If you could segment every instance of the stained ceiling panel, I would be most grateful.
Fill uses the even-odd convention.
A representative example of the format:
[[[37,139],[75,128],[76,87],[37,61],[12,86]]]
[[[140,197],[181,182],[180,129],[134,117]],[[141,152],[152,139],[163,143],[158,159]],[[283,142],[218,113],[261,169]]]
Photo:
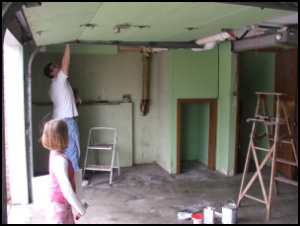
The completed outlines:
[[[27,8],[24,4],[22,9],[35,44],[38,46],[63,43],[68,42],[78,42],[82,43],[89,42],[130,42],[134,43],[141,42],[192,42],[196,39],[220,33],[224,28],[236,29],[285,16],[296,13],[292,11],[283,10],[232,4],[205,2],[126,2],[122,3],[118,2],[42,2],[40,6]]]

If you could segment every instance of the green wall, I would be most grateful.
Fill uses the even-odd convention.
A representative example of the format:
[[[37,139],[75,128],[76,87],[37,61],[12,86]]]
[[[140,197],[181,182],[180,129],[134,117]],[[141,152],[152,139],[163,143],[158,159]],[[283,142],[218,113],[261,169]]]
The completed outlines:
[[[246,120],[254,117],[257,100],[256,92],[274,92],[274,76],[275,53],[269,52],[261,52],[250,51],[241,53],[241,69],[240,84],[241,120],[242,133],[241,138],[241,155],[245,158],[247,151],[249,143],[249,136],[251,132],[252,123],[247,123]],[[273,96],[267,96],[268,112],[273,114]],[[256,141],[258,146],[267,148],[267,142],[265,138],[260,142]],[[262,125],[258,125],[257,130],[257,134],[260,134],[266,130]],[[257,152],[260,160],[265,156],[266,152]]]
[[[120,101],[123,94],[131,94],[133,109],[132,121],[133,125],[133,164],[142,164],[156,162],[164,169],[172,174],[176,173],[177,99],[203,99],[218,98],[216,156],[216,169],[226,175],[231,175],[234,167],[235,124],[236,112],[235,98],[232,94],[236,83],[236,56],[231,51],[231,46],[229,42],[223,42],[211,50],[196,52],[181,49],[169,51],[165,53],[158,53],[153,55],[151,60],[150,87],[150,110],[148,116],[141,116],[139,106],[142,94],[142,54],[137,52],[120,52],[116,54],[71,54],[70,75],[70,81],[73,86],[79,89],[79,96],[83,97],[84,101],[97,100]],[[39,54],[33,62],[33,88],[32,93],[34,102],[50,102],[47,91],[50,81],[42,75],[43,66],[50,61],[59,62],[61,58],[61,53],[56,54],[51,52],[49,53]],[[208,131],[208,106],[187,106],[192,109],[191,113],[200,126],[196,128],[193,149],[196,153],[187,153],[187,155],[194,155],[197,160],[207,165],[207,153],[199,150],[207,149]],[[87,134],[81,133],[82,139],[86,138]],[[83,156],[85,147],[81,147]],[[84,124],[84,117],[79,119]],[[122,111],[117,113],[122,116]]]
[[[191,50],[175,50],[170,52],[169,59],[169,67],[168,74],[169,82],[168,109],[169,121],[168,123],[169,127],[168,152],[168,156],[170,156],[170,167],[171,173],[176,173],[176,157],[177,99],[183,99],[198,98],[196,99],[218,98],[217,134],[216,169],[227,175],[233,174],[234,162],[235,128],[236,107],[235,98],[232,94],[236,76],[236,60],[235,55],[231,51],[231,46],[228,41],[227,43],[223,43],[211,50],[198,52],[191,52]]]
[[[216,170],[222,172],[223,174],[231,176],[234,172],[235,139],[236,119],[236,96],[233,95],[233,91],[235,90],[236,82],[236,78],[237,60],[236,55],[231,52],[231,46],[229,42],[220,44],[219,59],[219,84],[218,103],[217,126],[216,168]]]
[[[175,174],[177,165],[176,152],[177,114],[177,99],[190,98],[216,98],[217,94],[218,68],[217,66],[218,62],[217,48],[210,51],[194,52],[190,50],[174,50],[170,52],[169,57],[168,83],[169,87],[168,100],[168,128],[169,133],[168,146],[168,154],[170,162],[170,173]]]

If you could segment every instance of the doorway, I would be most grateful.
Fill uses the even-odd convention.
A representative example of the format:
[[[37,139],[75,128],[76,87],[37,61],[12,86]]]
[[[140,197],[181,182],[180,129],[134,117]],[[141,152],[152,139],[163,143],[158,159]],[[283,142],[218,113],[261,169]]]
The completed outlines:
[[[186,128],[185,131],[188,131],[187,134],[183,134],[183,130],[186,126],[184,120],[182,120],[183,115],[189,114],[189,108],[193,109],[191,110],[199,109],[201,110],[191,113],[196,115],[198,111],[201,117],[201,114],[205,114],[206,108],[208,112],[207,147],[207,153],[203,153],[204,156],[207,155],[207,165],[209,170],[215,170],[215,165],[216,143],[216,131],[217,109],[217,99],[178,99],[177,102],[177,150],[176,155],[177,163],[176,174],[180,174],[181,170],[181,160],[183,156],[183,146],[194,146],[186,140],[182,139],[185,137],[189,137],[189,131],[191,134],[198,129],[201,125],[197,125],[193,128]],[[195,156],[195,152],[193,150],[188,152],[185,156],[185,158],[199,158],[199,156]],[[193,135],[191,142],[195,144],[200,138]],[[199,106],[203,103],[202,107]]]
[[[242,173],[243,170],[249,143],[249,136],[251,132],[251,123],[246,122],[248,118],[253,118],[254,116],[257,99],[255,92],[271,92],[269,93],[280,92],[284,93],[288,91],[292,93],[293,99],[291,103],[294,107],[292,118],[297,116],[296,112],[298,108],[297,103],[297,94],[298,84],[296,80],[291,81],[287,75],[292,76],[290,70],[293,68],[296,79],[298,75],[298,66],[297,62],[298,58],[298,48],[289,51],[294,52],[294,56],[290,57],[288,52],[283,50],[277,49],[266,51],[248,51],[239,53],[238,70],[239,70],[238,77],[239,81],[238,84],[239,105],[237,117],[237,124],[239,129],[237,133],[238,139],[236,139],[237,144],[236,149],[237,156],[236,161],[237,169],[237,173]],[[271,113],[273,112],[274,103],[270,100],[268,103],[268,112]],[[255,171],[256,168],[252,159],[250,161],[249,171]],[[294,84],[293,88],[286,85],[288,84]],[[259,159],[263,159],[263,155],[258,155]],[[279,73],[284,76],[279,80]],[[289,62],[291,65],[287,66]]]
[[[3,48],[4,66],[4,101],[5,135],[6,171],[7,198],[11,198],[11,203],[13,204],[28,203],[29,199],[28,199],[30,192],[28,185],[30,180],[28,177],[27,166],[25,122],[24,82],[23,61],[23,48],[22,46],[9,30],[6,30]]]

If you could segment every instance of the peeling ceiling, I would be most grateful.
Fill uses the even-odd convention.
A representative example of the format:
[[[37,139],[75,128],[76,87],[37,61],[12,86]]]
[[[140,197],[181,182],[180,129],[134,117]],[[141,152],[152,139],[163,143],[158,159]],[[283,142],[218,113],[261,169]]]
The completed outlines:
[[[95,2],[42,2],[36,6],[33,5],[28,2],[22,6],[22,16],[18,16],[18,21],[26,24],[23,28],[28,30],[28,35],[32,39],[36,46],[40,46],[70,42],[71,43],[110,44],[154,45],[155,43],[159,43],[158,47],[170,47],[172,43],[177,43],[176,47],[181,46],[196,45],[195,40],[201,38],[217,34],[225,30],[230,30],[236,35],[241,35],[246,27],[253,27],[252,33],[256,33],[255,28],[261,28],[263,24],[268,25],[268,29],[272,26],[279,27],[283,26],[298,25],[298,3],[265,3],[267,5],[258,5],[263,3],[258,3],[252,2],[252,5],[240,2],[234,4],[214,2]]]

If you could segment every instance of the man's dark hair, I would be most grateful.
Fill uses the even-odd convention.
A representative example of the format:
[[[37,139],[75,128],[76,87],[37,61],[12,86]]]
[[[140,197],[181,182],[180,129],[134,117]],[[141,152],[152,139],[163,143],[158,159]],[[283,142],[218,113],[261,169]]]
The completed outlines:
[[[51,79],[54,77],[51,75],[52,69],[49,67],[54,63],[51,62],[47,64],[44,68],[44,75],[49,78]]]

